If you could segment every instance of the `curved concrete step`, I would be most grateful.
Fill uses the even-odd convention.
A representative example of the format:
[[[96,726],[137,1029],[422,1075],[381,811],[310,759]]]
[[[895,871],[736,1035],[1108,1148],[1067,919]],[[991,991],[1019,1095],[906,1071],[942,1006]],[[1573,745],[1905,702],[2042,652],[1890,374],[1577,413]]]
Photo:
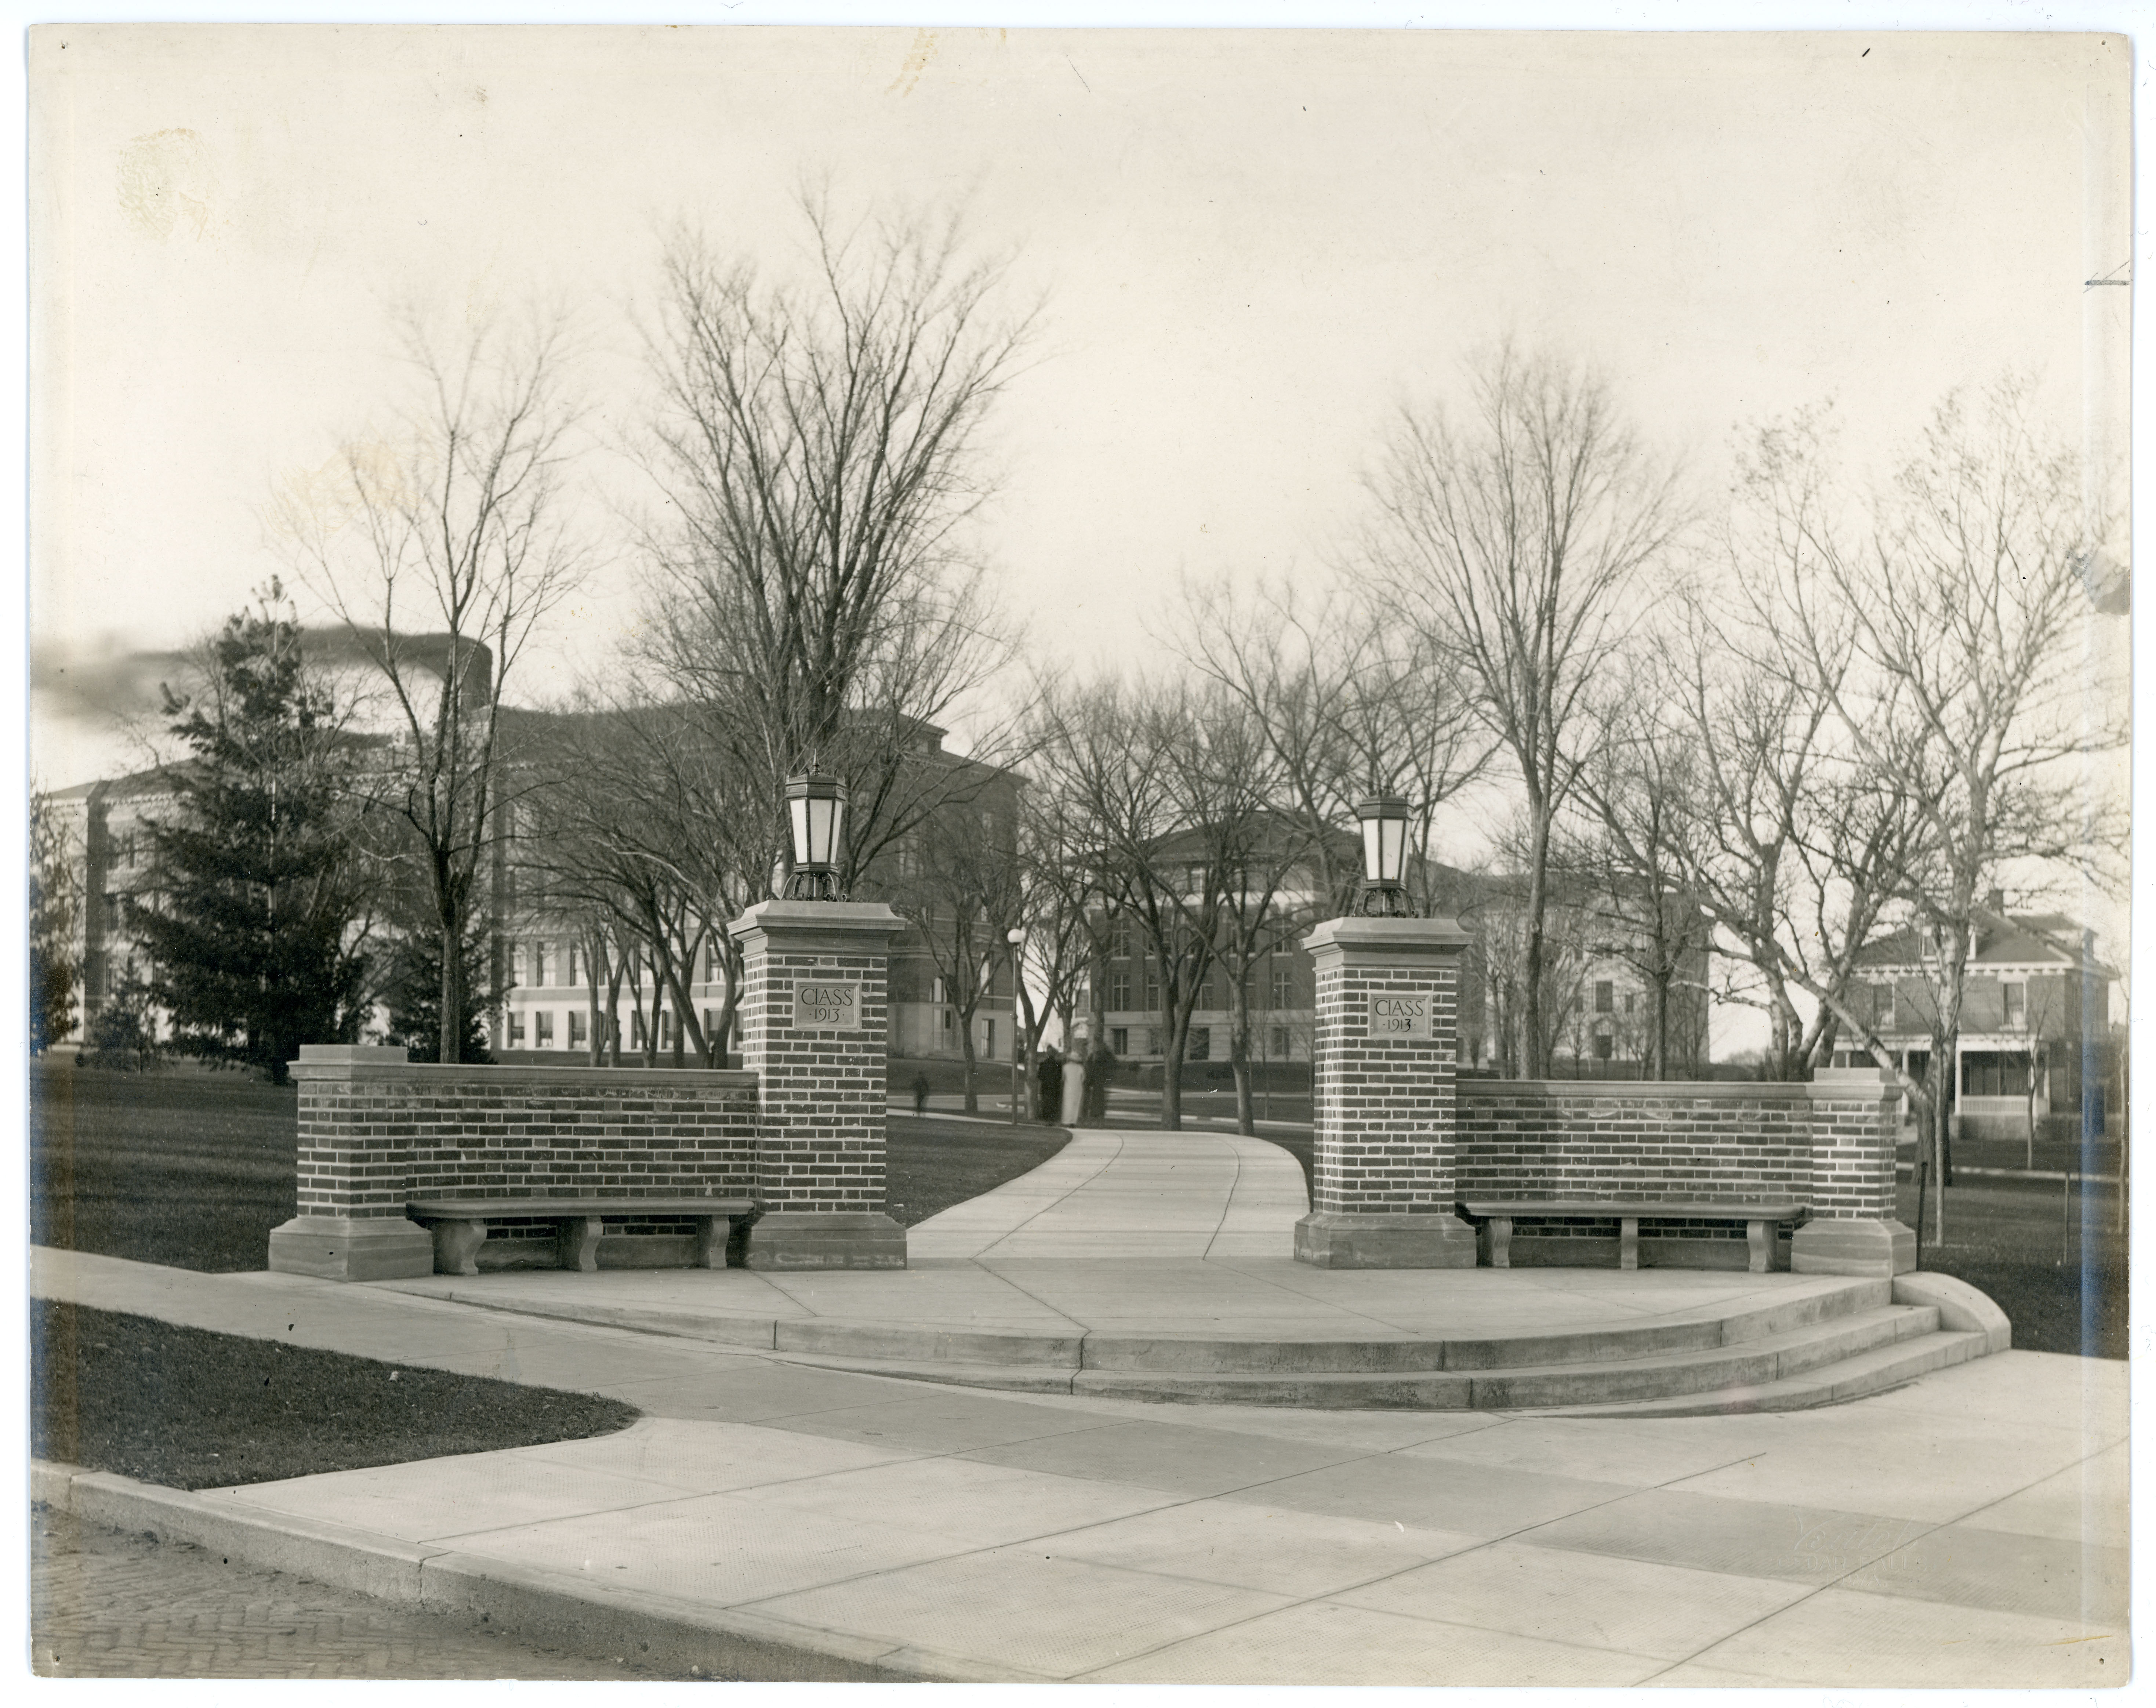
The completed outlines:
[[[1397,1375],[1588,1364],[1598,1366],[1688,1352],[1703,1352],[1747,1344],[1888,1305],[1892,1295],[1887,1281],[1853,1280],[1840,1288],[1717,1317],[1570,1331],[1439,1338],[1427,1336],[1298,1341],[1090,1333],[1083,1340],[1081,1362],[1084,1371],[1180,1375]],[[889,1345],[884,1351],[896,1357],[902,1349]]]
[[[1185,1403],[1235,1403],[1322,1408],[1539,1410],[1697,1395],[1737,1388],[1758,1388],[1847,1358],[1937,1332],[1939,1317],[1935,1307],[1883,1305],[1726,1346],[1667,1352],[1602,1362],[1450,1371],[1250,1372],[1245,1372],[1065,1370],[891,1357],[838,1357],[798,1354],[793,1361],[906,1378],[1019,1392],[1054,1393]]]
[[[1537,1415],[1621,1418],[1684,1417],[1806,1409],[1843,1403],[1900,1387],[1937,1370],[1989,1355],[1994,1349],[1984,1331],[1946,1328],[1891,1346],[1877,1348],[1774,1382],[1703,1393],[1612,1404],[1593,1404],[1546,1408]]]

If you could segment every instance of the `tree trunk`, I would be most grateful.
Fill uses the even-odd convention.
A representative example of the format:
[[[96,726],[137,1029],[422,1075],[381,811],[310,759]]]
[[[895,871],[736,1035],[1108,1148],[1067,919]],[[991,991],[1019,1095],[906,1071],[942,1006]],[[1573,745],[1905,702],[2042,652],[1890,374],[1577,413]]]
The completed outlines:
[[[1535,821],[1531,843],[1525,959],[1525,1077],[1531,1080],[1547,1077],[1548,1059],[1542,1025],[1543,975],[1546,904],[1545,891],[1549,828],[1538,803],[1530,803]]]
[[[1236,1014],[1230,1028],[1230,1060],[1236,1095],[1238,1133],[1254,1136],[1255,1118],[1251,1069],[1248,1048],[1248,1022],[1246,1004],[1239,1000]]]
[[[1182,1131],[1181,1093],[1181,1074],[1187,1043],[1187,1023],[1179,1027],[1173,1023],[1171,1013],[1163,1018],[1168,1020],[1163,1059],[1162,1101],[1162,1123],[1164,1130],[1174,1132]]]
[[[1088,1027],[1087,1049],[1081,1069],[1086,1085],[1081,1102],[1080,1125],[1086,1126],[1105,1125],[1107,1093],[1106,965],[1105,958],[1096,956],[1088,981],[1087,1005]]]
[[[968,1115],[978,1115],[978,1097],[976,1075],[977,1062],[974,1040],[970,1024],[976,1010],[969,1005],[959,1015],[963,1068],[963,1111]]]
[[[1652,1078],[1658,1082],[1669,1079],[1667,1053],[1670,1000],[1670,987],[1673,974],[1666,970],[1659,971],[1654,982],[1656,1006],[1652,1051]]]
[[[440,923],[442,946],[439,1001],[440,1005],[437,1058],[441,1064],[453,1065],[460,1063],[462,1039],[461,1018],[464,998],[461,954],[461,932],[455,919],[445,916]]]

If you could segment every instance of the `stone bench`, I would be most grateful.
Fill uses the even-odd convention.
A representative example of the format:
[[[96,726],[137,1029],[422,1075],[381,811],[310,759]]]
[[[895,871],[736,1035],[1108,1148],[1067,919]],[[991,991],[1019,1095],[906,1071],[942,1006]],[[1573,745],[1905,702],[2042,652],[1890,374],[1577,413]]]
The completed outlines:
[[[1513,1221],[1522,1218],[1564,1218],[1616,1219],[1620,1226],[1620,1268],[1629,1271],[1639,1268],[1638,1225],[1641,1218],[1743,1222],[1747,1226],[1749,1272],[1767,1273],[1772,1265],[1774,1228],[1779,1223],[1796,1220],[1805,1215],[1809,1206],[1796,1201],[1743,1205],[1712,1202],[1656,1202],[1642,1200],[1476,1200],[1463,1201],[1460,1208],[1470,1218],[1487,1224],[1491,1267],[1509,1269]]]
[[[589,1272],[597,1269],[597,1249],[605,1218],[691,1217],[696,1218],[696,1265],[706,1268],[725,1268],[727,1242],[733,1222],[753,1213],[754,1201],[746,1198],[441,1198],[412,1201],[407,1207],[408,1217],[427,1226],[434,1242],[436,1274],[475,1275],[478,1255],[492,1220],[551,1218],[562,1223],[558,1249],[562,1269]]]

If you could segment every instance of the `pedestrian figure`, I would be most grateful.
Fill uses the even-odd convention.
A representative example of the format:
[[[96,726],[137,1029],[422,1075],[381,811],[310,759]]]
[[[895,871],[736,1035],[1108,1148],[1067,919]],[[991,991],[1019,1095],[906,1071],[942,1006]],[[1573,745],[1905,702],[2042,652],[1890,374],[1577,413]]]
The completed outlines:
[[[926,1114],[930,1090],[929,1080],[924,1071],[916,1074],[911,1085],[915,1115],[919,1116]]]
[[[1040,1119],[1053,1124],[1060,1122],[1065,1069],[1060,1053],[1051,1045],[1041,1056],[1037,1065]]]

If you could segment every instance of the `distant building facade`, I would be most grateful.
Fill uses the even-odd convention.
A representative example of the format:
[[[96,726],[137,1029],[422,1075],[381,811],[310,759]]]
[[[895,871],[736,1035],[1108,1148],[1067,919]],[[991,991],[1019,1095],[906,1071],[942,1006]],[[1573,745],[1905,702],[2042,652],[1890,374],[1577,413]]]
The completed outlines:
[[[609,1013],[592,982],[591,951],[576,920],[551,903],[547,890],[515,856],[515,833],[484,868],[480,908],[490,922],[488,960],[504,999],[487,1019],[489,1049],[504,1061],[589,1060],[594,1036],[618,1037],[624,1061],[653,1057],[670,1063],[685,1034],[671,995],[654,998],[648,970],[623,986]],[[174,795],[162,772],[154,769],[49,792],[52,817],[65,834],[81,898],[72,951],[77,973],[75,1028],[59,1047],[80,1047],[99,1013],[120,990],[152,970],[130,922],[130,910],[153,900],[148,821],[171,809]],[[858,889],[890,900],[911,922],[893,946],[890,969],[891,1049],[895,1055],[954,1059],[963,1054],[958,1005],[948,998],[927,933],[950,929],[949,916],[925,886],[923,848],[939,833],[963,833],[954,822],[932,815],[928,823],[870,868]],[[1010,967],[998,935],[983,969],[984,987],[969,1019],[978,1060],[1008,1061],[1016,1038]],[[917,763],[963,773],[974,809],[1010,817],[1022,778],[942,750],[942,730],[919,725]],[[707,1037],[723,1008],[724,988],[711,946],[698,957],[688,992]],[[529,803],[512,832],[536,839],[547,833],[543,805]],[[517,710],[513,716],[526,739],[547,715]],[[380,1036],[388,1017],[378,1009],[368,1033]]]
[[[1974,1137],[2022,1139],[2103,1132],[2107,1122],[2123,1117],[2116,1082],[2120,1065],[2111,1034],[2108,989],[2117,973],[2095,956],[2092,934],[2069,916],[2051,912],[2008,914],[1997,891],[1976,914],[1949,1091],[1957,1131]],[[1851,1000],[1903,1071],[1921,1082],[1929,1070],[1933,1008],[1926,942],[1915,930],[1903,930],[1865,951]],[[1835,1054],[1837,1066],[1868,1064],[1868,1053],[1843,1049]]]

